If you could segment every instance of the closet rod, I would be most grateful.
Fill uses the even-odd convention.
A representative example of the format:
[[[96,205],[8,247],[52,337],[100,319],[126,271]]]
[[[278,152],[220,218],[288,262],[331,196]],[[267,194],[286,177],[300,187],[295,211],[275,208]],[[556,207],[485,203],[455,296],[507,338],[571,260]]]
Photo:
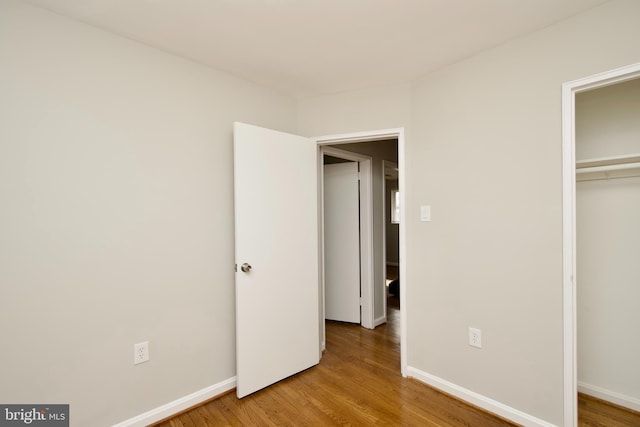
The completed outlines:
[[[618,170],[632,169],[636,168],[640,168],[640,161],[635,163],[614,164],[603,166],[585,167],[576,169],[576,174],[586,173],[603,172]]]
[[[594,167],[614,165],[634,163],[640,163],[640,153],[633,153],[635,154],[630,154],[614,156],[610,157],[594,158],[590,159],[580,160],[576,162],[576,168],[578,169]]]

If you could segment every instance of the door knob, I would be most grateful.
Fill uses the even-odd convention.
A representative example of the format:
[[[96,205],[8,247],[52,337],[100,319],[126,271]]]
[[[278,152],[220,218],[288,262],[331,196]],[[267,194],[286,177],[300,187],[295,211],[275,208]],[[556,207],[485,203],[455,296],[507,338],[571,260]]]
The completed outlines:
[[[241,270],[246,273],[250,272],[252,268],[252,266],[251,265],[247,263],[243,263],[241,266]]]

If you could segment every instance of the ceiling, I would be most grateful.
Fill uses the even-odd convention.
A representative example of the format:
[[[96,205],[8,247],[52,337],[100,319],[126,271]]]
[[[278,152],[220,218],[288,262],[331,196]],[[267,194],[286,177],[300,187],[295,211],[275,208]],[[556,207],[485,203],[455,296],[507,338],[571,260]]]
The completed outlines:
[[[408,83],[429,72],[525,34],[547,26],[605,2],[607,0],[23,0],[92,25],[286,93],[295,98],[301,98],[375,86]]]

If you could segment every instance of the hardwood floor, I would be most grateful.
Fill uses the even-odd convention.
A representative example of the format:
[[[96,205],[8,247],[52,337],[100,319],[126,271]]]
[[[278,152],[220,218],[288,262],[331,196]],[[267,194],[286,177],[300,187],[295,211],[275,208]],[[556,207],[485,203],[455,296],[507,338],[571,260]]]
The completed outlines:
[[[632,411],[590,396],[579,393],[578,400],[579,411],[578,416],[579,420],[578,427],[640,427],[640,412]]]
[[[389,324],[379,326],[373,331],[354,325],[327,321],[327,348],[319,365],[238,401],[234,393],[230,393],[161,423],[159,427],[193,427],[226,425],[287,426],[364,425],[445,426],[509,426],[513,424],[441,393],[416,380],[404,378],[400,375],[399,338],[399,310],[389,310]]]
[[[388,322],[372,331],[355,325],[327,321],[327,348],[319,365],[240,400],[232,392],[157,424],[158,427],[249,426],[323,426],[340,425],[363,426],[376,425],[399,426],[460,426],[483,427],[515,425],[440,392],[416,380],[404,378],[400,375],[399,348],[399,310],[389,309]],[[599,400],[579,395],[579,427],[640,427],[640,414],[613,407]]]

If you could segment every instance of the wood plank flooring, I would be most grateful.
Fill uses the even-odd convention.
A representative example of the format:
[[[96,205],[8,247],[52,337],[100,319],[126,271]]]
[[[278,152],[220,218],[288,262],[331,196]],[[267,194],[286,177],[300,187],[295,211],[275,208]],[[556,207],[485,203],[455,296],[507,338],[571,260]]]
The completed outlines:
[[[240,400],[232,392],[157,424],[158,427],[251,426],[367,426],[374,425],[397,426],[469,426],[474,427],[511,426],[515,425],[440,392],[416,380],[404,378],[400,375],[399,348],[399,310],[389,309],[388,322],[372,331],[359,326],[335,322],[327,322],[327,348],[319,365]],[[640,414],[610,406],[596,399],[579,395],[579,427],[640,427]]]
[[[633,411],[581,393],[578,393],[578,401],[579,411],[578,416],[579,420],[578,427],[640,427],[640,412]]]
[[[241,400],[236,399],[235,393],[230,393],[161,423],[158,427],[190,427],[235,425],[252,426],[325,426],[336,425],[367,426],[372,425],[405,426],[509,426],[513,424],[441,393],[416,380],[404,378],[400,375],[399,338],[398,332],[399,310],[390,310],[388,324],[380,326],[372,331],[354,325],[327,321],[327,347],[320,364]]]

